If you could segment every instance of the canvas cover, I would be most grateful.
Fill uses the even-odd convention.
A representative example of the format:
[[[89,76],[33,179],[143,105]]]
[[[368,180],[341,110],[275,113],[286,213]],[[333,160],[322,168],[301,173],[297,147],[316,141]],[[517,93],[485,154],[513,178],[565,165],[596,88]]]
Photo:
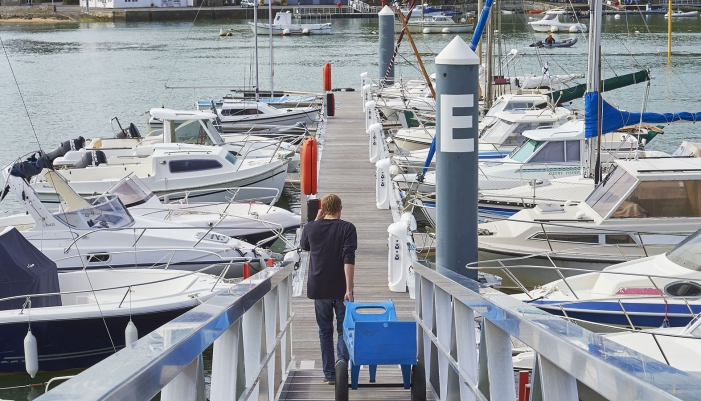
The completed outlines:
[[[0,235],[0,299],[15,296],[33,294],[55,293],[60,292],[57,268],[56,264],[36,248],[15,228],[11,227],[4,230]],[[31,308],[54,306],[61,306],[61,299],[58,295],[39,297],[31,297]],[[0,301],[0,310],[21,309],[26,299],[20,298],[15,300]]]

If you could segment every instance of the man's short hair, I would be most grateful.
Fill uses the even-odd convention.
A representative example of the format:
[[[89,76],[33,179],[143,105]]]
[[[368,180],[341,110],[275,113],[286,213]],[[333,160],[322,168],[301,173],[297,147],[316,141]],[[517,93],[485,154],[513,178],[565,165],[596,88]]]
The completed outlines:
[[[321,208],[324,213],[328,215],[334,215],[341,211],[342,203],[341,198],[334,194],[328,194],[322,198],[321,203]]]

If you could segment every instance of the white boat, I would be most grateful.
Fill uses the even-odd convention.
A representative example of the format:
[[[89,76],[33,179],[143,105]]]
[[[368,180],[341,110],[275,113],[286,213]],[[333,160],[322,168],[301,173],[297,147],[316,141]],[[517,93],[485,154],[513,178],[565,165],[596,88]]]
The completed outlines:
[[[241,193],[245,193],[248,188],[234,188],[230,190],[232,201],[228,202],[215,203],[199,202],[190,202],[189,197],[177,202],[167,203],[162,203],[138,177],[129,176],[106,193],[117,195],[132,215],[143,216],[152,219],[159,219],[205,230],[210,230],[263,247],[270,246],[283,232],[300,227],[300,216],[281,208],[258,202],[237,202],[236,197]],[[241,198],[248,198],[244,194]]]
[[[295,107],[276,108],[265,102],[225,100],[218,109],[218,115],[224,133],[267,129],[271,126],[293,126],[299,123],[310,125],[320,122],[322,118],[322,111],[321,106]]]
[[[38,371],[52,371],[88,367],[113,354],[125,346],[125,330],[130,323],[136,330],[135,336],[144,336],[232,285],[213,275],[175,270],[100,269],[57,273],[56,265],[29,243],[13,228],[6,228],[0,235],[0,252],[3,256],[4,285],[0,289],[0,373],[20,373],[26,370],[25,338],[29,326],[36,343]]]
[[[683,17],[698,17],[700,12],[696,11],[692,11],[684,12],[680,10],[678,10],[672,12],[672,18]],[[666,13],[663,17],[668,18],[669,17],[669,13]]]
[[[304,35],[331,34],[331,23],[293,24],[291,12],[287,11],[285,12],[277,12],[272,25],[258,22],[257,25],[251,22],[249,24],[255,34],[263,35],[262,34],[268,35],[272,28],[272,34],[277,35],[303,34]]]
[[[588,30],[587,25],[580,23],[570,23],[561,21],[561,16],[563,13],[548,11],[542,19],[535,21],[530,21],[529,24],[534,31],[539,32],[587,32]]]
[[[225,146],[212,123],[213,114],[200,111],[179,111],[167,109],[152,109],[151,115],[165,122],[162,130],[152,131],[150,137],[143,141],[138,138],[116,138],[92,140],[84,149],[76,150],[62,146],[67,152],[57,150],[51,153],[52,157],[65,154],[53,160],[58,173],[68,180],[72,188],[82,196],[103,193],[129,173],[137,176],[158,196],[191,190],[198,190],[196,197],[201,201],[226,202],[227,188],[248,186],[283,189],[290,158],[294,157],[294,152],[286,151],[282,154],[274,150],[254,158],[250,152],[238,153],[240,147]],[[43,201],[58,202],[54,188],[38,175],[34,180],[35,190]],[[249,190],[248,195],[257,200],[265,200],[270,191],[258,193]],[[210,146],[212,138],[218,138],[218,146]]]
[[[701,158],[662,158],[645,160],[616,161],[616,167],[585,201],[574,206],[542,205],[520,211],[508,219],[480,224],[479,248],[481,260],[509,258],[540,254],[531,258],[531,264],[550,266],[554,263],[565,268],[585,268],[599,270],[609,265],[665,252],[701,227],[701,203]],[[539,269],[519,269],[516,275],[523,278],[529,286],[551,281],[557,277],[555,272]]]
[[[435,33],[459,33],[472,32],[474,29],[474,24],[470,23],[463,17],[458,23],[451,16],[433,16],[415,20],[412,18],[406,23],[408,28],[411,33],[422,33],[426,34]],[[395,21],[395,27],[399,33],[403,28],[400,21],[398,25]]]
[[[526,294],[518,294],[513,297],[528,301],[532,305],[551,313],[598,324],[602,324],[635,328],[655,328],[664,325],[671,327],[684,327],[701,311],[701,266],[699,256],[701,252],[701,230],[689,237],[667,253],[627,262],[608,267],[600,272],[592,272],[562,279],[540,286]]]
[[[21,162],[2,170],[9,189],[27,209],[25,213],[0,218],[0,228],[14,226],[35,246],[58,265],[62,271],[102,268],[170,268],[184,270],[197,270],[215,264],[206,272],[218,274],[227,269],[227,277],[241,277],[244,263],[250,262],[255,270],[266,266],[272,254],[262,249],[218,232],[210,228],[198,228],[161,219],[154,219],[130,213],[116,195],[105,195],[83,198],[76,193],[60,175],[53,171],[44,172],[43,180],[53,186],[62,202],[59,212],[50,212],[28,182],[32,173],[42,173],[32,162]],[[228,264],[233,258],[237,263]]]
[[[622,345],[629,349],[645,355],[667,365],[701,378],[701,366],[697,363],[701,355],[701,316],[696,314],[696,317],[684,327],[670,327],[633,331],[628,330],[617,332],[602,334],[603,337]],[[513,356],[514,370],[531,370],[534,365],[535,353],[531,350]],[[601,356],[608,360],[617,359],[624,363],[628,355],[617,350],[613,352],[607,349],[601,349]]]

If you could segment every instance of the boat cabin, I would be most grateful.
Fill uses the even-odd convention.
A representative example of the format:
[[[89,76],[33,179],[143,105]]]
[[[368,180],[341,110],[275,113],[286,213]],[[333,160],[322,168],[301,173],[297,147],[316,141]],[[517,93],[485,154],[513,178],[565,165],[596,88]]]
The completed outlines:
[[[210,112],[202,111],[186,111],[158,108],[150,109],[151,118],[149,119],[148,128],[149,132],[148,137],[157,137],[163,134],[162,143],[180,143],[204,145],[223,145],[225,142],[219,134],[219,129],[213,124],[216,120],[216,115]]]
[[[521,105],[515,102],[512,109],[494,113],[494,121],[483,129],[480,134],[479,139],[480,143],[488,143],[503,146],[515,146],[521,143],[525,138],[523,135],[523,131],[540,129],[557,126],[563,124],[571,116],[571,112],[565,108],[557,107],[554,112],[550,110],[529,110],[515,107]],[[526,101],[524,105],[529,104]]]
[[[544,95],[505,95],[498,98],[487,112],[480,123],[480,127],[485,127],[493,123],[497,119],[496,115],[500,112],[504,111],[519,110],[528,110],[533,109],[535,105],[548,102],[548,97]]]
[[[558,164],[567,163],[575,163],[579,164],[582,157],[583,144],[584,136],[583,131],[579,130],[577,122],[569,122],[556,128],[549,128],[530,130],[522,134],[526,140],[507,157],[507,159],[521,163],[554,163]]]
[[[701,216],[701,158],[664,158],[662,159],[647,159],[643,161],[618,161],[614,170],[605,177],[603,183],[586,199],[586,204],[604,219],[653,218],[684,218]]]

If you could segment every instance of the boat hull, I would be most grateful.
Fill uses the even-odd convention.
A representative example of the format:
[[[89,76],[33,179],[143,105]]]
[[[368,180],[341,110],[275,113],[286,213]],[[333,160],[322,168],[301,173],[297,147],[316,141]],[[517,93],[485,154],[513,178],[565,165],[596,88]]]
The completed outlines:
[[[331,34],[331,23],[325,23],[323,24],[293,24],[289,26],[272,24],[272,33],[275,35],[290,34],[301,35],[305,34],[316,35],[326,35]],[[269,24],[265,23],[258,23],[256,27],[253,23],[249,22],[253,32],[259,35],[266,35],[270,34],[271,29]]]
[[[129,308],[125,308],[122,316],[100,318],[72,319],[49,321],[31,321],[31,332],[37,339],[39,371],[53,371],[89,367],[99,362],[125,346],[125,329],[130,319]],[[24,352],[24,339],[27,334],[27,322],[18,323],[0,324],[0,373],[25,373]],[[145,335],[186,312],[190,307],[158,311],[144,314],[133,314],[131,318],[141,336]],[[110,337],[114,343],[114,349]]]

